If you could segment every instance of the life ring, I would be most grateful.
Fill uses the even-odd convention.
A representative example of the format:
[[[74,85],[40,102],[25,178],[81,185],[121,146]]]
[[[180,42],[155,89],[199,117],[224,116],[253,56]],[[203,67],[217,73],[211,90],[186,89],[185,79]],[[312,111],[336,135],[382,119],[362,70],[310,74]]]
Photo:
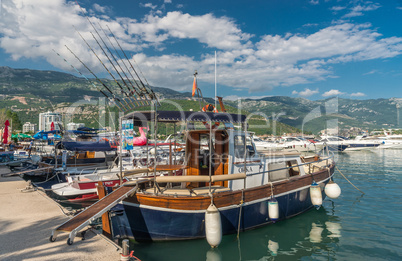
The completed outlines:
[[[218,113],[218,111],[212,104],[209,104],[205,105],[202,109],[203,112],[211,112]],[[219,122],[215,122],[212,126],[212,129],[217,128],[220,124]],[[203,122],[203,123],[206,127],[208,129],[210,128],[209,124],[207,122]]]

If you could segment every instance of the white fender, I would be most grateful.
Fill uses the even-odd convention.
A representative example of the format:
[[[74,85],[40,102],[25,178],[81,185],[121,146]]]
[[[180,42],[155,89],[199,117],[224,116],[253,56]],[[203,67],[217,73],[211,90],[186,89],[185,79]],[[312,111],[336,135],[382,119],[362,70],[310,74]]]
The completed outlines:
[[[268,209],[269,217],[274,223],[279,217],[279,207],[278,202],[273,196],[268,202]]]
[[[318,209],[322,204],[322,196],[321,187],[315,182],[314,181],[310,187],[310,197],[313,205]]]
[[[219,212],[215,205],[211,204],[206,211],[205,216],[205,227],[206,237],[207,241],[210,245],[213,248],[217,247],[220,243],[222,239],[222,229],[220,213]]]
[[[325,187],[325,194],[330,198],[335,199],[339,197],[341,193],[341,189],[338,184],[330,180]]]

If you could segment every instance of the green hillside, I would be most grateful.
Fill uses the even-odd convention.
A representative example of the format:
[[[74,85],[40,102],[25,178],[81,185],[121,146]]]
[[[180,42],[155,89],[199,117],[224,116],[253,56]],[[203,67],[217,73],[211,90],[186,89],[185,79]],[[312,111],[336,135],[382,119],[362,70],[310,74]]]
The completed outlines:
[[[362,100],[344,99],[340,98],[311,101],[307,99],[282,96],[274,96],[255,100],[251,99],[244,99],[240,101],[223,100],[229,112],[236,113],[241,112],[248,115],[253,114],[250,123],[250,129],[258,134],[269,134],[274,133],[278,134],[296,132],[300,129],[315,134],[328,127],[331,123],[336,122],[341,129],[349,129],[355,127],[371,130],[385,128],[400,128],[402,120],[398,118],[397,106],[402,107],[402,98]],[[38,116],[40,112],[57,111],[64,115],[75,106],[73,118],[74,122],[81,122],[89,126],[109,125],[113,125],[113,121],[108,119],[118,119],[117,108],[107,108],[99,114],[98,102],[103,96],[93,84],[101,88],[99,83],[93,79],[91,83],[84,79],[66,73],[51,71],[43,71],[24,69],[15,69],[7,67],[0,67],[0,108],[6,108],[18,114],[22,123],[29,121],[33,123],[38,123]],[[161,87],[152,87],[162,104],[161,110],[199,110],[199,103],[192,99],[189,92],[184,93]],[[115,82],[107,79],[101,79],[114,93],[120,93],[120,89]],[[214,103],[213,98],[204,98],[207,102]],[[76,105],[80,102],[84,105]],[[114,116],[109,115],[113,112]]]

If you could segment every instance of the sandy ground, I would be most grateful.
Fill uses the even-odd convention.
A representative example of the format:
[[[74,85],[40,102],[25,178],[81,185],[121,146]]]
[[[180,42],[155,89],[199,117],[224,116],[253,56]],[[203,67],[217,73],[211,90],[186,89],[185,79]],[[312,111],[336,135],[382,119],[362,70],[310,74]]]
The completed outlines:
[[[19,177],[0,177],[0,260],[107,260],[120,260],[120,249],[100,236],[90,230],[85,234],[85,241],[78,237],[75,238],[74,244],[70,246],[65,243],[69,235],[65,233],[58,234],[56,242],[50,242],[49,238],[53,229],[54,229],[70,218],[65,216],[56,203],[39,191],[24,193],[20,190],[26,188],[27,183]],[[0,167],[0,174],[9,172],[8,168]]]

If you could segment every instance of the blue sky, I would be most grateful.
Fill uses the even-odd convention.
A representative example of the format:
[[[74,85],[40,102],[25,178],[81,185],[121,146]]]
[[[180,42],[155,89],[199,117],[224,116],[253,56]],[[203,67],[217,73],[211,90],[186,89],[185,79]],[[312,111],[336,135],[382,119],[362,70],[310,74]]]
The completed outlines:
[[[344,98],[363,99],[402,97],[402,1],[314,0],[277,0],[187,1],[181,0],[139,1],[135,0],[103,1],[79,0],[85,15],[75,1],[57,0],[0,0],[0,66],[69,72],[79,76],[51,50],[54,49],[86,75],[91,76],[86,70],[69,52],[63,45],[70,47],[99,77],[107,77],[105,70],[78,35],[73,26],[81,33],[107,65],[107,60],[90,34],[93,30],[85,17],[104,27],[109,26],[118,38],[126,53],[136,61],[151,85],[171,88],[178,91],[191,91],[194,70],[198,71],[198,83],[205,96],[213,97],[214,93],[214,52],[217,51],[217,77],[218,95],[228,99],[243,97],[257,98],[280,95],[308,98],[314,100],[337,96]]]

